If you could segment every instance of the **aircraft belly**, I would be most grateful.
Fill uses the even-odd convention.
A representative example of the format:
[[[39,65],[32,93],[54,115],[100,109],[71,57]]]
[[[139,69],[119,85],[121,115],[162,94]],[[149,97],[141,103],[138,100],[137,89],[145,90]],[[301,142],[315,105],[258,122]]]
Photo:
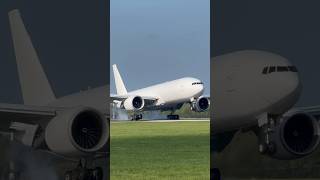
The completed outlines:
[[[162,105],[157,105],[145,107],[144,110],[162,110],[164,111],[173,109],[177,109],[178,105],[183,103],[186,101],[183,101],[179,102],[175,101],[172,103],[166,103]]]

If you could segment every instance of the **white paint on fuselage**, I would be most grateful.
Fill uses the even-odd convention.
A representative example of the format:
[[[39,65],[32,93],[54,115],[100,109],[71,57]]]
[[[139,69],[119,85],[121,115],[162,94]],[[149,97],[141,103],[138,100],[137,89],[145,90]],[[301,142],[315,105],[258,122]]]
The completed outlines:
[[[262,73],[264,67],[269,66],[293,66],[287,59],[274,54],[261,51],[240,51],[224,55],[213,58],[211,72],[212,70],[211,83],[213,87],[212,93],[213,95],[213,107],[211,112],[212,122],[212,132],[217,133],[231,130],[238,129],[257,124],[257,118],[264,113],[277,114],[282,114],[289,110],[297,101],[301,90],[301,86],[297,72],[275,72],[267,74]]]
[[[159,84],[140,89],[134,91],[128,92],[128,95],[137,96],[151,97],[155,97],[159,99],[155,105],[156,106],[162,107],[173,106],[182,103],[189,102],[193,98],[197,98],[201,96],[203,94],[204,88],[203,84],[196,84],[192,85],[192,83],[197,82],[202,82],[198,79],[189,77],[184,77],[186,78],[176,79],[178,80],[169,81]]]

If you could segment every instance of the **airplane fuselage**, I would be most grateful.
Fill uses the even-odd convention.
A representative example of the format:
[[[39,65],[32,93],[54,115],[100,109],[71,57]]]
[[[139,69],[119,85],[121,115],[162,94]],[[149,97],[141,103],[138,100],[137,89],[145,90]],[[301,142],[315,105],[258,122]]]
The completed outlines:
[[[202,83],[199,79],[188,77],[177,79],[178,80],[169,81],[159,84],[140,89],[134,91],[128,92],[128,95],[137,96],[144,96],[155,97],[158,99],[154,105],[155,106],[150,106],[143,110],[167,109],[174,108],[178,105],[186,102],[190,102],[194,98],[198,98],[203,94],[204,88]]]
[[[238,129],[257,124],[258,117],[265,113],[278,115],[285,113],[295,104],[299,97],[301,90],[301,86],[296,69],[288,60],[280,56],[274,54],[261,51],[241,51],[216,57],[211,61],[212,65],[212,74],[211,83],[213,86],[213,107],[211,113],[211,117],[213,117],[212,132],[217,133],[225,131]]]

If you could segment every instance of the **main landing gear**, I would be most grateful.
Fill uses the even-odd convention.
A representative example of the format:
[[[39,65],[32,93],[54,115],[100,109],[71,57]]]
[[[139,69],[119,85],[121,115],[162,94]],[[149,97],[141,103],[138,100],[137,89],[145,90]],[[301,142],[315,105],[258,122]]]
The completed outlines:
[[[80,161],[78,165],[75,169],[68,171],[65,173],[64,180],[102,180],[103,178],[103,169],[100,167],[96,167],[92,169],[88,168],[86,168],[86,163],[81,160]]]
[[[221,180],[221,173],[219,169],[217,168],[213,168],[209,170],[211,171],[210,174],[210,179],[213,180]]]
[[[131,119],[133,121],[137,121],[142,119],[142,114],[134,114]]]
[[[167,119],[172,120],[179,120],[179,118],[180,120],[179,115],[169,114],[171,115],[167,115]]]
[[[175,114],[174,115],[175,111],[174,109],[171,109],[171,112],[168,116],[167,114],[167,119],[170,120],[179,120],[179,118],[180,120],[179,115]]]

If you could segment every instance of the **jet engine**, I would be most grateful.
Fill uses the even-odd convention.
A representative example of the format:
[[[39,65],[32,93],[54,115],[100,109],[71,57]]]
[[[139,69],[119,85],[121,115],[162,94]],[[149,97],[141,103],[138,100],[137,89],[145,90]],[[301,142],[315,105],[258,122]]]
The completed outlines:
[[[279,119],[276,123],[270,126],[266,129],[260,129],[260,138],[262,137],[263,141],[260,139],[260,143],[264,144],[266,148],[259,149],[261,152],[265,152],[272,157],[279,159],[294,159],[302,157],[307,155],[313,152],[317,147],[319,143],[320,138],[319,137],[320,130],[319,125],[316,119],[311,115],[304,112],[294,112],[289,115],[285,115]],[[262,147],[264,145],[259,145]]]
[[[131,96],[125,100],[123,104],[123,105],[125,109],[131,111],[129,110],[134,111],[141,110],[144,106],[144,101],[142,97],[138,96]]]
[[[191,110],[198,112],[202,112],[208,110],[210,106],[210,100],[208,98],[204,97],[199,97],[199,98],[192,102],[191,105]]]
[[[109,126],[107,121],[105,117],[98,111],[94,109],[86,107],[79,107],[63,111],[60,113],[49,122],[45,130],[45,141],[49,149],[54,152],[61,155],[65,156],[74,157],[81,156],[99,151],[102,151],[107,144],[109,137]]]

